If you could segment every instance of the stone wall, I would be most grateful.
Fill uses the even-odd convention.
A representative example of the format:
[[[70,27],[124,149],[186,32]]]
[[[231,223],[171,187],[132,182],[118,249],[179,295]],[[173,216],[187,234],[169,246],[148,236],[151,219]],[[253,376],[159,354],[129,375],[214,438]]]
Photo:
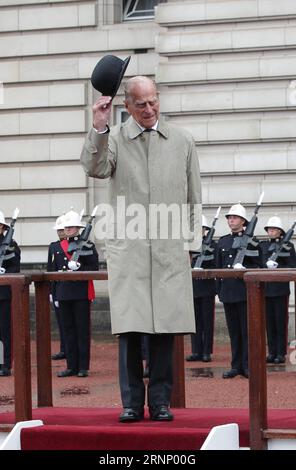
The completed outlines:
[[[292,0],[277,1],[273,0],[186,0],[172,1],[158,5],[155,20],[162,27],[156,40],[156,51],[159,55],[159,62],[156,72],[156,80],[161,88],[162,108],[171,121],[186,128],[194,135],[199,153],[202,176],[204,213],[211,219],[215,213],[217,206],[222,205],[222,214],[231,204],[241,201],[250,213],[263,189],[265,193],[264,204],[261,211],[257,229],[259,237],[265,234],[263,227],[269,217],[275,213],[281,216],[285,227],[289,227],[296,218],[296,195],[294,182],[296,167],[295,87],[296,65],[296,2]],[[227,229],[225,218],[221,217],[217,224],[217,235],[223,234]]]
[[[0,187],[1,207],[8,219],[17,204],[20,208],[20,218],[17,224],[15,237],[21,245],[23,263],[43,263],[46,259],[47,246],[55,237],[52,228],[55,218],[72,206],[79,212],[83,207],[88,214],[95,204],[107,201],[107,182],[87,178],[80,165],[79,158],[85,134],[91,123],[91,105],[97,96],[90,84],[89,78],[94,66],[103,55],[111,53],[123,58],[132,55],[125,77],[142,74],[155,77],[161,92],[161,108],[169,120],[188,129],[194,135],[198,149],[202,176],[204,213],[211,219],[218,205],[222,205],[222,215],[231,204],[241,200],[250,213],[261,191],[265,191],[264,205],[261,211],[257,231],[259,236],[264,235],[263,227],[268,217],[276,213],[282,216],[285,227],[292,225],[296,212],[296,191],[294,182],[296,170],[295,82],[296,70],[296,2],[292,0],[169,0],[156,8],[155,20],[121,22],[121,0],[2,0],[0,4],[0,79],[3,83],[4,100],[0,107]],[[118,122],[118,111],[123,108],[122,86],[114,100],[112,123]],[[227,227],[223,215],[217,223],[217,236],[225,233]],[[102,244],[95,240],[101,250]]]
[[[106,200],[106,183],[87,178],[80,164],[79,159],[85,135],[92,122],[91,109],[95,94],[89,80],[92,70],[99,59],[107,53],[112,53],[122,58],[132,55],[126,76],[141,74],[153,75],[157,61],[154,44],[156,34],[159,27],[152,21],[122,24],[120,15],[121,1],[87,0],[0,0],[0,80],[3,84],[3,101],[0,105],[0,184],[1,209],[9,220],[16,205],[21,209],[14,237],[22,247],[22,263],[41,263],[47,260],[47,246],[55,237],[52,227],[56,217],[73,207],[80,212],[83,207],[86,214],[90,213],[95,204]],[[121,88],[114,102],[114,123],[117,108],[122,106],[122,92]]]

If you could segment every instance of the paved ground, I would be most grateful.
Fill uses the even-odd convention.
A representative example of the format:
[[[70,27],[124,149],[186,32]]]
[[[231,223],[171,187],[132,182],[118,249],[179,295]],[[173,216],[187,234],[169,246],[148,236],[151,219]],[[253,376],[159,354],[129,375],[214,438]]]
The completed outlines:
[[[53,381],[53,398],[54,406],[121,407],[121,403],[118,384],[117,355],[117,340],[110,335],[97,341],[92,341],[91,358],[91,368],[89,377],[85,378],[72,377],[66,378],[56,378],[57,372],[65,368],[65,361],[52,361]],[[205,364],[201,362],[185,363],[186,371],[186,407],[248,407],[248,380],[242,377],[229,380],[222,379],[222,371],[229,369],[230,359],[229,344],[216,344],[214,349],[213,362]],[[268,406],[274,408],[296,408],[295,392],[296,388],[296,366],[292,366],[287,359],[287,365],[272,366],[268,367]],[[0,413],[9,410],[13,410],[14,402],[13,377],[0,377]],[[32,341],[32,368],[33,402],[36,407],[36,374],[35,343]],[[189,337],[185,337],[185,354],[190,353]],[[52,342],[52,352],[58,352],[58,342]]]

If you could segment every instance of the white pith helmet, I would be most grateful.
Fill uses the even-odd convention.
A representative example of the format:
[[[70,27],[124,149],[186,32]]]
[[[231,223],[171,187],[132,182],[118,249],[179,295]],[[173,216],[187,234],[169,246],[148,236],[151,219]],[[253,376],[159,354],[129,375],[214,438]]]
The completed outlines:
[[[248,219],[246,213],[246,209],[239,203],[230,207],[229,211],[228,212],[225,216],[227,218],[232,215],[234,216],[238,216],[244,219],[245,219],[246,222],[248,222]]]
[[[202,217],[202,227],[208,229],[210,229],[210,227],[205,216],[203,214]]]
[[[64,228],[69,227],[85,227],[85,225],[82,221],[81,223],[81,218],[79,214],[76,212],[72,210],[71,210],[65,214],[64,217]]]
[[[65,215],[64,214],[58,217],[57,218],[55,222],[55,225],[53,227],[54,230],[63,230],[64,228],[64,219]]]
[[[266,232],[268,228],[277,228],[281,230],[282,230],[283,233],[285,233],[285,231],[283,227],[282,221],[281,221],[280,217],[276,216],[273,216],[268,219],[267,223],[264,228]]]
[[[5,225],[3,226],[9,227],[9,225],[5,222],[5,218],[3,212],[0,211],[0,224]]]

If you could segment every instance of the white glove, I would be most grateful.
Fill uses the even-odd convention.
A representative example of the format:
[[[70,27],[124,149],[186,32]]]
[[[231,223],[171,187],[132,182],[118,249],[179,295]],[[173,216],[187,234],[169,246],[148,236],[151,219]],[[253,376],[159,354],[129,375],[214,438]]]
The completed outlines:
[[[59,305],[59,302],[58,301],[54,301],[55,308],[56,306],[58,309]]]
[[[273,269],[278,267],[278,263],[277,262],[272,260],[268,260],[266,263],[267,268],[269,269]]]
[[[232,267],[235,269],[246,269],[241,263],[237,263]]]
[[[4,274],[6,271],[6,269],[2,267],[0,269],[0,274]]]
[[[205,268],[199,267],[195,267],[192,269],[197,270],[202,270]]]
[[[68,263],[68,267],[71,271],[75,271],[79,269],[81,265],[80,263],[72,260],[71,259]]]
[[[50,303],[53,303],[53,298],[51,293],[49,296],[49,299]]]

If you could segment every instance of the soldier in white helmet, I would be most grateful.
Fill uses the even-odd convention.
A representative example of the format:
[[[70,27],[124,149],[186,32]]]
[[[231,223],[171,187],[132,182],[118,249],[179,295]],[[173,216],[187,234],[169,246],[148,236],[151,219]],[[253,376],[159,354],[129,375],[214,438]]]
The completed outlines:
[[[59,303],[60,317],[65,336],[66,354],[67,368],[58,373],[58,377],[66,377],[76,375],[79,377],[87,377],[89,368],[90,358],[90,306],[95,297],[94,289],[92,281],[58,281],[56,284],[56,299]],[[65,214],[63,222],[65,234],[65,238],[60,241],[60,248],[54,251],[53,271],[98,271],[98,254],[94,244],[90,241],[83,245],[82,249],[77,250],[79,253],[78,261],[73,259],[73,253],[71,246],[78,246],[80,239],[80,229],[86,226],[81,220],[81,216],[76,212],[71,210]]]
[[[193,288],[194,306],[196,326],[196,333],[191,335],[191,341],[192,353],[186,357],[186,361],[195,361],[210,362],[213,349],[214,316],[215,308],[216,283],[214,279],[193,279]],[[211,253],[207,254],[206,259],[202,262],[201,269],[214,269],[216,266],[217,243],[212,240],[210,245]],[[211,229],[205,216],[202,214],[202,220],[203,240],[206,235],[206,233]],[[194,268],[196,260],[200,253],[192,254],[192,261],[191,266]]]
[[[265,286],[266,312],[266,322],[268,346],[268,355],[265,361],[270,364],[277,364],[284,363],[287,350],[287,336],[288,314],[288,308],[290,291],[289,282],[267,282]],[[280,268],[296,268],[296,258],[294,245],[291,242],[285,243],[275,262],[271,259],[281,243],[286,232],[281,219],[276,215],[269,218],[264,228],[268,235],[269,239],[260,242],[262,253],[263,263],[263,267]]]
[[[0,285],[0,339],[3,345],[4,361],[0,361],[0,376],[10,376],[11,374],[12,361],[11,348],[11,286]],[[20,272],[20,250],[16,242],[13,239],[9,247],[9,253],[3,261],[1,268],[1,273],[6,274],[16,273]],[[9,226],[6,222],[3,212],[0,211],[0,246],[1,246]]]
[[[48,250],[48,256],[47,271],[51,272],[55,271],[54,266],[55,253],[57,253],[62,250],[60,243],[65,237],[64,224],[64,214],[57,218],[53,227],[53,230],[56,230],[58,238],[58,240],[50,244]],[[60,340],[60,347],[59,352],[53,354],[51,358],[54,360],[60,360],[65,359],[66,355],[65,354],[65,335],[60,317],[59,303],[56,298],[56,282],[51,282],[51,295],[56,317],[59,332]]]
[[[223,374],[223,378],[227,379],[241,375],[247,378],[249,377],[248,364],[248,347],[247,324],[247,296],[245,284],[242,279],[226,278],[218,281],[218,295],[221,302],[223,302],[228,330],[230,336],[232,357],[231,364],[231,369]],[[225,216],[227,220],[231,233],[220,238],[218,242],[217,253],[217,269],[229,269],[233,268],[233,264],[238,250],[233,247],[234,239],[243,235],[245,228],[248,223],[248,219],[245,208],[239,203],[232,206]],[[244,260],[244,267],[249,268],[256,268],[260,267],[261,260],[258,245],[256,248],[251,246],[249,250],[254,250],[255,256],[246,256]],[[255,243],[258,242],[254,239]]]

